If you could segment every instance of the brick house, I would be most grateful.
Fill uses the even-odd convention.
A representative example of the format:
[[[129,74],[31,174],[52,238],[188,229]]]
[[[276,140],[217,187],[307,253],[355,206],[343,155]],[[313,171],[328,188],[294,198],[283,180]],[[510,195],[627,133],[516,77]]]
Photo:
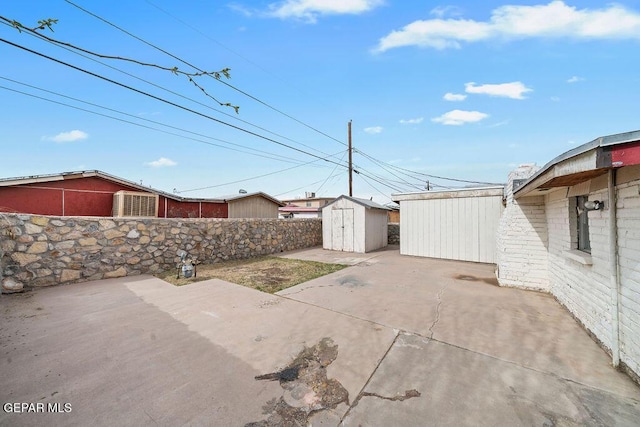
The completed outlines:
[[[614,366],[620,366],[637,379],[640,375],[640,131],[601,137],[560,155],[541,168],[525,164],[510,174],[506,190],[506,206],[497,233],[497,255],[498,279],[501,285],[542,290],[549,292],[568,309],[612,357]]]

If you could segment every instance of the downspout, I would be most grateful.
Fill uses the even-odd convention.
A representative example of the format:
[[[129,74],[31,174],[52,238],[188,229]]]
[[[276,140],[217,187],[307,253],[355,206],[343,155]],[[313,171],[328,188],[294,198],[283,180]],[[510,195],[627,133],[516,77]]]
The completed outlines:
[[[62,190],[62,216],[65,216],[65,192],[63,187]]]
[[[620,325],[619,315],[620,293],[620,275],[618,257],[617,215],[615,186],[616,174],[616,169],[613,168],[608,171],[608,195],[609,217],[610,253],[609,253],[611,277],[611,296],[612,302],[611,311],[612,333],[611,347],[612,361],[614,367],[618,367],[620,362],[620,347],[619,343]]]

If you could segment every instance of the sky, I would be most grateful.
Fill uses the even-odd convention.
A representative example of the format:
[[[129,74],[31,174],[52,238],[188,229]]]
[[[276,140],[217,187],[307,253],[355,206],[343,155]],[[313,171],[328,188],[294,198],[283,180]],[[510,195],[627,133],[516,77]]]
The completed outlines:
[[[509,171],[524,163],[543,165],[560,154],[597,137],[640,129],[639,99],[640,87],[640,0],[603,1],[455,1],[447,2],[408,0],[198,0],[132,0],[125,2],[76,0],[3,0],[0,6],[0,122],[2,126],[0,179],[94,169],[183,197],[206,198],[259,190],[281,199],[303,197],[307,191],[326,198],[348,193],[348,130],[350,121],[353,150],[353,195],[385,204],[397,193],[476,186],[506,182]]]

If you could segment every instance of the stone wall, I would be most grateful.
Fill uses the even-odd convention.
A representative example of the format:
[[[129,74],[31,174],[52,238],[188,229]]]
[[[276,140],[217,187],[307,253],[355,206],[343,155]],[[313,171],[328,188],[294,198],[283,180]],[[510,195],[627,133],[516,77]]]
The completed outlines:
[[[388,223],[388,244],[391,245],[399,245],[400,243],[400,224],[398,223]]]
[[[322,219],[176,219],[59,217],[16,214],[0,214],[0,280],[3,292],[15,292],[26,288],[158,272],[177,267],[177,249],[183,249],[203,263],[213,263],[218,261],[247,258],[322,245]]]

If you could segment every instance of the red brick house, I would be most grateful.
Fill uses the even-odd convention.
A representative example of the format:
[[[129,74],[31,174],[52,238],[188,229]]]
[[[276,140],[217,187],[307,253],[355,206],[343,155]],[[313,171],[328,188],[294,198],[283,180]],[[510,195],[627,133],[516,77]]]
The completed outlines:
[[[230,210],[241,214],[249,213],[258,217],[270,217],[277,218],[277,208],[284,205],[280,201],[264,193],[241,194],[228,198],[205,199],[195,198],[185,198],[131,182],[99,171],[94,170],[35,176],[0,179],[0,212],[9,212],[61,216],[96,216],[100,217],[121,216],[142,216],[166,218],[228,218]],[[259,204],[259,209],[246,209],[246,205]],[[244,209],[237,209],[234,205],[242,205]],[[234,213],[231,217],[244,217]]]

